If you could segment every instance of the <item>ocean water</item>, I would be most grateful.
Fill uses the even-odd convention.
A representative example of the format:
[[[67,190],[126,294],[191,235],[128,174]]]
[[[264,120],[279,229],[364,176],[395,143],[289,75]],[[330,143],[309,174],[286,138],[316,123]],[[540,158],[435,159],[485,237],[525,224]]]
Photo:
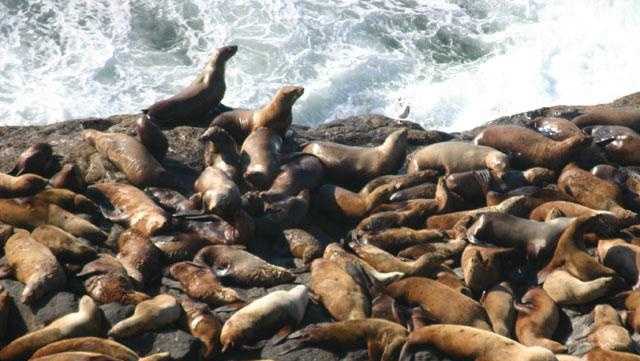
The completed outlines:
[[[350,115],[374,112],[395,117],[408,105],[412,109],[408,118],[430,128],[461,131],[497,117],[546,105],[605,102],[640,89],[640,0],[227,0],[0,0],[0,125],[45,124],[72,118],[135,112],[178,91],[193,79],[215,47],[236,43],[240,50],[227,66],[228,89],[223,103],[235,107],[256,107],[266,102],[282,84],[302,84],[307,90],[295,107],[294,122],[311,125]]]

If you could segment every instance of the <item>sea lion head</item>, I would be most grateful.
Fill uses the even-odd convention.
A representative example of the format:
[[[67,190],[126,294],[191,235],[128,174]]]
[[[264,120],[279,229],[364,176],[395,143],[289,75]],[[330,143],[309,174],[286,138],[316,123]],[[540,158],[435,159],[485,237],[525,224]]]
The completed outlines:
[[[300,86],[287,85],[280,88],[277,93],[276,96],[277,99],[290,106],[292,106],[304,93],[304,88]]]
[[[508,156],[504,153],[498,151],[492,152],[488,154],[485,160],[485,163],[488,169],[490,169],[497,173],[497,175],[501,175],[509,169],[509,160]]]
[[[16,184],[17,188],[25,190],[25,193],[35,193],[45,188],[48,183],[48,180],[38,175],[34,174],[24,174],[16,178],[18,184]]]
[[[232,45],[228,46],[225,46],[217,49],[215,56],[217,62],[218,61],[225,62],[235,55],[238,49],[238,45]]]
[[[25,173],[37,173],[39,174],[47,170],[50,164],[53,160],[53,151],[51,146],[47,143],[36,143],[25,150],[19,157],[14,168],[11,173],[18,176]]]

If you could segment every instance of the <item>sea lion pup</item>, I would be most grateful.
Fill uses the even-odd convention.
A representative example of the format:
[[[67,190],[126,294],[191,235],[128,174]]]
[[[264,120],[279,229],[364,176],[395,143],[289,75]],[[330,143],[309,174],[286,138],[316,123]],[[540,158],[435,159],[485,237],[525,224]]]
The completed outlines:
[[[304,264],[309,264],[314,259],[322,257],[326,241],[327,236],[323,234],[321,230],[315,227],[311,227],[310,229],[296,228],[290,228],[282,231],[282,236],[287,243],[291,254],[295,257],[302,260]]]
[[[482,329],[491,330],[486,312],[482,306],[476,301],[446,286],[439,282],[426,278],[418,277],[408,277],[388,285],[385,290],[387,294],[401,302],[410,306],[421,306],[426,313],[429,319],[435,323],[467,325]]]
[[[389,201],[394,202],[398,202],[405,201],[413,199],[417,199],[434,198],[436,190],[436,185],[432,183],[427,183],[400,190],[394,193],[389,197]]]
[[[96,148],[100,154],[111,161],[118,169],[124,173],[128,181],[137,186],[152,186],[173,185],[173,178],[162,166],[145,147],[145,146],[136,139],[126,134],[101,132],[96,130],[86,130],[82,133],[85,141]]]
[[[210,166],[205,168],[194,184],[194,190],[202,195],[203,208],[208,212],[216,214],[223,217],[229,215],[231,212],[240,207],[241,201],[241,196],[240,191],[234,181],[228,177],[226,173],[219,169]]]
[[[148,115],[142,115],[136,120],[135,127],[136,133],[140,141],[151,154],[158,162],[163,162],[165,158],[169,145],[167,139],[158,126],[152,121]]]
[[[447,259],[446,255],[435,253],[426,253],[416,260],[410,261],[405,261],[401,260],[389,253],[373,245],[350,242],[349,247],[362,259],[380,272],[401,272],[408,276],[418,276],[433,277],[440,268],[439,266]]]
[[[328,259],[320,258],[315,260],[311,264],[311,277],[309,282],[309,286],[314,295],[314,298],[320,302],[334,319],[338,321],[357,319],[364,319],[369,317],[371,313],[371,302],[367,291],[364,287],[363,282],[359,282],[362,278],[362,273],[354,263],[347,272],[335,262]]]
[[[8,173],[15,176],[21,176],[19,175],[30,173],[42,176],[48,176],[55,160],[52,147],[47,143],[37,143],[32,145],[20,154],[13,169]]]
[[[516,302],[515,307],[518,312],[515,328],[515,333],[518,341],[524,345],[545,347],[555,353],[566,353],[567,349],[564,345],[550,339],[559,323],[559,313],[558,308],[554,301],[549,297],[543,289],[539,288],[532,288],[523,296],[520,303]]]
[[[598,258],[603,265],[616,271],[618,275],[622,277],[629,286],[637,287],[640,283],[640,246],[630,244],[621,239],[602,239],[598,241],[597,252]]]
[[[568,272],[561,269],[557,269],[549,274],[543,284],[543,288],[548,295],[559,305],[580,305],[589,303],[603,297],[616,288],[618,283],[614,277],[603,277],[597,278],[591,281],[583,281],[573,276]]]
[[[578,134],[561,141],[555,141],[543,135],[525,127],[506,125],[488,127],[475,137],[474,144],[488,146],[508,154],[512,154],[513,158],[511,162],[512,166],[520,168],[528,168],[537,166],[558,169],[562,167],[576,156],[591,143],[591,138],[585,134]]]
[[[454,141],[449,141],[429,145],[421,148],[408,156],[407,174],[409,174],[425,169],[432,169],[443,170],[446,174],[457,173],[475,170],[488,169],[498,174],[502,174],[509,169],[509,160],[507,155],[493,148],[477,145],[471,143]]]
[[[212,166],[225,172],[232,180],[238,180],[238,173],[241,166],[239,148],[236,142],[227,131],[217,126],[211,126],[197,139],[205,144],[204,159],[205,166]]]
[[[585,354],[582,361],[640,361],[640,356],[632,353],[625,352],[621,352],[609,350],[605,350],[600,348],[595,348]]]
[[[336,185],[326,184],[319,187],[315,193],[313,199],[315,204],[329,215],[339,220],[345,220],[358,221],[365,217],[374,209],[380,205],[388,201],[389,196],[395,192],[393,185],[384,185],[377,188],[365,196],[362,195]]]
[[[89,189],[97,191],[107,198],[111,205],[116,209],[114,217],[106,217],[115,220],[126,221],[130,228],[136,230],[142,235],[147,236],[151,236],[161,232],[170,226],[170,221],[165,211],[154,203],[144,192],[134,186],[118,183],[100,183],[92,185]]]
[[[374,147],[359,147],[330,142],[312,142],[304,146],[302,152],[314,155],[321,160],[330,179],[340,185],[350,186],[355,185],[361,186],[367,182],[380,176],[396,172],[401,167],[406,155],[407,141],[407,129],[401,129],[389,134],[381,145]]]
[[[386,273],[380,272],[354,254],[348,252],[337,243],[331,243],[324,249],[323,258],[331,261],[334,263],[345,272],[352,276],[354,280],[364,287],[366,283],[366,279],[361,280],[362,273],[356,268],[361,268],[369,278],[381,285],[385,285],[404,277],[404,273],[398,272],[392,272]]]
[[[163,327],[173,323],[178,320],[181,314],[181,308],[174,297],[166,294],[161,294],[153,298],[141,302],[136,305],[133,315],[115,324],[108,332],[109,337],[124,339],[146,332],[163,328]]]
[[[180,125],[198,125],[202,122],[209,111],[218,105],[224,96],[226,90],[225,77],[225,63],[237,53],[237,46],[232,45],[216,49],[202,71],[191,84],[172,97],[157,102],[142,111],[162,127],[174,127]]]
[[[248,135],[241,148],[241,159],[244,169],[243,177],[251,186],[257,189],[263,190],[268,188],[277,174],[280,164],[280,149],[282,145],[282,138],[272,130],[263,127],[253,131]]]
[[[636,131],[640,131],[640,112],[634,109],[622,109],[602,106],[591,109],[584,114],[580,115],[571,120],[579,127],[582,128],[589,126],[604,125],[611,125],[624,126],[632,129]]]
[[[209,127],[218,126],[228,132],[238,143],[242,143],[250,133],[261,127],[269,128],[281,137],[284,137],[292,122],[292,108],[295,103],[304,93],[304,87],[288,85],[280,88],[268,104],[257,110],[252,110],[238,109],[225,112],[215,117],[211,122]]]
[[[85,290],[89,296],[96,301],[104,304],[108,303],[117,302],[123,304],[136,304],[150,298],[149,296],[143,293],[135,291],[131,280],[122,264],[113,256],[106,254],[101,254],[99,258],[86,264],[76,276],[82,278],[86,277],[84,284]]]
[[[629,333],[622,325],[622,322],[617,312],[612,306],[606,304],[596,305],[592,312],[594,319],[594,323],[588,338],[589,342],[594,346],[602,349],[616,351],[629,351],[631,347],[632,343]]]
[[[216,315],[209,311],[208,307],[203,304],[194,302],[187,298],[182,298],[180,303],[185,313],[184,323],[186,323],[186,329],[190,330],[191,335],[199,339],[203,346],[200,353],[203,360],[213,360],[220,352],[222,346],[220,342],[220,335],[223,325]]]
[[[46,293],[62,289],[66,284],[67,279],[63,269],[49,248],[33,239],[27,231],[18,231],[7,240],[4,246],[4,250],[8,268],[13,271],[17,280],[26,285],[21,295],[21,302],[26,303],[30,303],[40,298]]]
[[[528,347],[510,339],[487,330],[483,330],[471,327],[458,325],[431,325],[416,330],[409,334],[407,341],[402,350],[399,360],[406,361],[414,360],[411,354],[423,347],[433,347],[451,357],[479,361],[502,361],[506,360],[529,361],[558,361],[552,352],[542,347]]]
[[[547,137],[555,141],[561,141],[576,135],[582,135],[586,133],[571,121],[563,118],[551,117],[537,117],[529,124],[537,131]]]
[[[290,332],[302,319],[305,313],[309,297],[308,287],[299,284],[288,291],[281,290],[272,292],[252,302],[235,313],[224,323],[220,336],[220,340],[222,344],[222,352],[238,347],[255,343],[278,332],[278,337],[286,337]]]
[[[0,173],[0,198],[14,198],[25,197],[33,195],[45,188],[48,182],[47,179],[35,174],[23,174],[19,176],[12,176],[8,174]]]
[[[169,274],[180,283],[187,295],[197,300],[204,302],[213,307],[239,302],[243,301],[236,291],[231,288],[223,287],[209,267],[191,262],[180,262],[172,265],[169,269]]]
[[[472,291],[478,294],[502,281],[506,276],[507,266],[510,260],[515,263],[520,257],[514,248],[486,247],[474,245],[469,245],[463,251],[460,261],[465,283]]]
[[[505,337],[512,338],[516,317],[516,310],[514,306],[514,294],[510,285],[506,282],[502,282],[488,290],[482,295],[481,302],[486,311],[492,326],[493,331],[498,334]]]
[[[364,348],[368,349],[369,360],[376,361],[388,361],[397,360],[401,349],[405,342],[409,332],[402,326],[394,322],[382,319],[371,318],[362,320],[351,320],[329,323],[322,323],[310,325],[292,334],[288,338],[294,340],[286,349],[283,354],[302,347],[309,346],[339,350],[350,350]]]
[[[475,222],[468,228],[467,237],[471,243],[480,244],[492,244],[501,247],[513,247],[525,250],[529,256],[536,257],[542,253],[546,253],[553,249],[560,235],[569,225],[573,218],[560,217],[544,222],[539,222],[502,213],[486,213],[479,216]]]
[[[41,225],[31,232],[31,237],[38,242],[44,245],[57,257],[62,261],[71,262],[81,262],[88,259],[92,259],[96,258],[97,254],[96,250],[92,247],[69,233],[57,227],[49,225]]]
[[[431,169],[427,169],[409,174],[393,175],[386,175],[380,176],[370,181],[360,189],[359,194],[362,196],[366,196],[379,187],[390,184],[396,191],[425,183],[434,183],[438,180],[439,172]]]
[[[377,233],[366,233],[359,236],[359,241],[366,244],[370,244],[385,250],[389,252],[396,253],[412,246],[435,242],[442,242],[446,240],[446,234],[440,230],[428,229],[415,230],[407,227],[401,227],[399,228],[392,228],[381,231]]]
[[[589,281],[603,277],[614,277],[617,272],[599,263],[585,251],[578,247],[576,243],[581,241],[584,234],[590,226],[590,218],[584,217],[572,219],[570,224],[564,231],[558,240],[556,248],[552,258],[544,268],[538,272],[538,280],[541,284],[551,272],[558,268],[562,267],[572,275],[582,281]]]
[[[33,359],[64,353],[73,352],[88,352],[108,356],[120,361],[149,361],[170,360],[169,354],[165,352],[152,355],[145,357],[141,357],[136,353],[124,345],[110,339],[95,337],[79,337],[75,338],[65,339],[51,343],[37,350],[30,358]]]
[[[441,214],[431,215],[426,222],[426,229],[451,230],[457,223],[465,218],[477,216],[488,213],[505,213],[517,216],[524,216],[530,212],[530,210],[527,205],[527,200],[525,196],[516,196],[507,199],[497,205],[493,206],[483,207],[475,209]]]
[[[65,315],[57,319],[46,326],[36,331],[31,332],[16,339],[11,342],[0,351],[0,360],[15,360],[27,358],[34,352],[40,348],[54,342],[64,339],[85,336],[99,336],[102,332],[101,328],[103,323],[102,314],[97,304],[88,296],[83,296],[79,302],[79,308],[77,312]]]
[[[251,287],[268,287],[291,282],[295,279],[295,275],[283,267],[275,266],[252,254],[242,249],[230,246],[220,245],[213,245],[202,248],[194,258],[194,262],[208,266],[216,270],[216,275],[227,277],[236,284]]]
[[[50,178],[49,183],[53,188],[65,188],[77,193],[83,193],[86,188],[86,184],[80,172],[80,170],[75,163],[68,163],[64,164],[60,170]]]
[[[122,233],[117,241],[118,251],[117,258],[126,270],[130,277],[141,285],[148,285],[160,276],[162,253],[146,236],[142,235],[135,230],[129,229]]]

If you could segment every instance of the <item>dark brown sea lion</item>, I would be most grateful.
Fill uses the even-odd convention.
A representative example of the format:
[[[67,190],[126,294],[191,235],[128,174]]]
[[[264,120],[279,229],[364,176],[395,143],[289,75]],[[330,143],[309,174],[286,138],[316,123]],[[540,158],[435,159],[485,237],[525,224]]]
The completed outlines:
[[[228,278],[237,284],[250,287],[268,287],[291,282],[296,278],[293,274],[285,268],[273,265],[254,255],[244,250],[232,246],[216,245],[212,245],[201,249],[194,258],[195,262],[214,268],[217,276],[223,276]]]
[[[77,193],[83,193],[86,188],[86,184],[82,176],[78,167],[75,163],[68,163],[63,165],[61,169],[57,173],[53,175],[49,181],[49,184],[54,188],[63,188],[68,189]]]
[[[244,167],[243,177],[254,188],[263,190],[268,188],[276,176],[280,165],[280,149],[282,145],[282,138],[272,130],[263,127],[254,130],[248,135],[241,148],[241,161]]]
[[[116,302],[124,304],[136,304],[150,298],[148,295],[136,291],[126,270],[120,262],[113,256],[106,254],[102,254],[99,258],[86,264],[77,276],[82,278],[86,277],[84,284],[87,294],[96,301],[102,303],[109,303]]]
[[[486,291],[481,298],[481,302],[486,311],[491,322],[492,328],[495,333],[512,339],[517,314],[514,305],[514,293],[510,286],[506,281],[494,286]]]
[[[365,233],[358,238],[361,242],[374,245],[389,252],[396,253],[409,247],[434,242],[441,242],[446,240],[446,234],[440,230],[426,229],[417,230],[405,227],[398,228],[391,228],[375,233]]]
[[[230,134],[235,139],[238,144],[241,144],[249,134],[259,128],[264,127],[269,128],[281,137],[284,137],[292,122],[292,108],[294,104],[304,93],[304,88],[299,86],[294,86],[288,85],[280,88],[268,104],[257,110],[252,111],[250,110],[238,109],[222,113],[211,121],[210,126],[218,126],[222,128]]]
[[[321,230],[312,227],[312,229],[294,228],[287,229],[283,231],[283,237],[287,243],[290,251],[293,256],[302,260],[305,264],[309,264],[314,259],[322,257],[328,236],[324,235]]]
[[[619,136],[607,144],[604,148],[607,158],[621,165],[630,166],[640,165],[640,136],[632,137],[634,136],[623,135],[625,136]]]
[[[400,190],[394,193],[389,197],[389,201],[394,202],[398,202],[405,201],[413,199],[417,199],[434,198],[436,190],[436,185],[432,183],[427,183]]]
[[[509,261],[517,262],[518,254],[513,248],[485,247],[474,245],[469,245],[463,250],[460,262],[465,282],[468,287],[477,294],[481,294],[481,292],[495,285],[505,279],[508,269]]]
[[[320,185],[324,177],[324,168],[320,160],[315,156],[303,154],[299,154],[290,159],[280,167],[280,172],[273,181],[270,188],[258,195],[261,200],[267,202],[272,202],[282,200],[287,197],[295,196],[304,190],[314,190]]]
[[[588,110],[585,114],[580,115],[571,120],[579,127],[582,128],[589,126],[604,125],[609,125],[626,126],[636,131],[640,131],[640,113],[635,109],[620,109],[603,106]]]
[[[180,303],[186,315],[185,319],[187,328],[193,336],[199,339],[203,346],[200,353],[204,360],[214,360],[220,352],[222,347],[220,340],[220,335],[223,325],[216,315],[209,311],[206,305],[194,302],[187,298],[180,299]]]
[[[571,121],[563,118],[551,117],[540,117],[535,119],[531,122],[531,126],[540,133],[549,138],[556,141],[561,141],[576,135],[585,134],[582,130]]]
[[[46,246],[59,260],[67,262],[79,262],[95,258],[97,254],[96,250],[88,244],[84,242],[67,232],[57,227],[49,225],[42,225],[31,231],[31,237],[38,242]]]
[[[420,244],[407,248],[397,253],[398,257],[409,259],[416,259],[428,252],[447,254],[447,258],[451,258],[461,254],[467,245],[467,241],[460,239],[453,239],[446,242],[439,242]]]
[[[549,297],[543,289],[539,288],[532,288],[522,298],[520,303],[515,304],[518,314],[515,327],[515,333],[518,341],[527,346],[537,346],[544,347],[555,353],[564,353],[568,350],[565,346],[551,339],[552,336],[559,323],[559,311],[557,306],[553,300]]]
[[[597,210],[584,206],[580,204],[566,201],[551,201],[541,205],[532,210],[529,216],[530,220],[541,221],[547,220],[552,212],[556,212],[565,217],[592,217],[597,216],[606,221],[613,229],[626,227],[634,224],[637,220],[637,215],[630,211],[615,213],[608,211]]]
[[[395,192],[395,186],[388,184],[377,188],[372,192],[362,195],[336,185],[326,184],[318,188],[314,195],[314,203],[323,211],[333,218],[338,220],[349,221],[358,221],[365,217],[374,209],[388,200],[389,196]]]
[[[605,304],[594,306],[592,313],[594,318],[594,323],[591,329],[588,339],[593,346],[606,350],[627,352],[632,348],[632,340],[627,330],[623,327],[622,322],[618,313],[612,306]]]
[[[370,232],[379,232],[391,228],[405,227],[412,228],[420,228],[424,223],[427,218],[439,212],[441,207],[438,201],[430,199],[412,200],[407,202],[406,207],[400,210],[388,211],[375,213],[365,218],[357,225],[356,230],[358,234]]]
[[[34,359],[30,359],[37,361],[121,361],[110,356],[98,353],[91,352],[77,351],[69,351],[41,357]]]
[[[513,156],[512,162],[512,166],[524,169],[537,166],[555,169],[559,169],[575,157],[590,144],[591,138],[585,134],[579,134],[558,142],[550,139],[539,133],[525,127],[505,125],[507,126],[494,126],[486,128],[474,138],[474,143],[480,145],[489,146]]]
[[[141,302],[136,305],[133,315],[115,324],[108,332],[109,336],[115,338],[126,338],[141,334],[153,330],[160,329],[177,321],[181,314],[181,308],[174,297],[166,294],[161,294],[153,298]]]
[[[45,188],[48,182],[45,178],[35,174],[23,174],[19,176],[12,176],[4,173],[0,173],[0,198],[10,198],[25,197],[33,195]]]
[[[408,276],[417,276],[434,277],[436,273],[440,270],[440,265],[447,259],[446,254],[432,253],[427,253],[416,260],[410,261],[404,261],[377,247],[369,244],[364,244],[352,242],[348,245],[360,258],[380,272],[401,272]]]
[[[509,169],[509,160],[507,155],[493,148],[475,145],[471,143],[451,141],[433,144],[421,148],[408,156],[407,173],[413,173],[420,170],[429,169],[443,170],[446,174],[457,173],[475,170],[486,169],[491,170],[497,174],[501,174]]]
[[[601,164],[596,166],[591,169],[591,173],[597,177],[617,184],[621,185],[625,184],[628,176],[624,170],[612,165],[606,164]]]
[[[586,304],[605,296],[620,285],[614,277],[603,277],[597,278],[591,281],[582,281],[563,269],[557,269],[549,274],[546,278],[543,287],[546,293],[559,305],[579,305]]]
[[[148,114],[146,115],[141,115],[136,121],[135,125],[136,133],[141,142],[158,162],[163,162],[165,158],[169,145],[167,139],[163,133],[151,119]]]
[[[48,143],[37,143],[32,145],[22,152],[16,162],[15,167],[8,173],[15,176],[19,176],[23,174],[30,173],[42,176],[48,176],[55,161],[52,148]]]
[[[238,245],[245,245],[250,238],[254,236],[254,226],[253,219],[245,212],[240,208],[229,218],[229,222],[215,215],[207,215],[207,219],[202,221],[190,220],[183,222],[180,226],[180,230],[184,233],[186,233],[195,238],[199,238],[207,241],[211,244]]]
[[[189,260],[192,260],[198,251],[204,247],[212,244],[207,240],[194,233],[187,233],[181,232],[171,236],[166,236],[152,237],[151,240],[156,247],[163,253],[165,257],[170,263]]]
[[[369,360],[376,361],[388,361],[397,360],[401,349],[405,342],[408,332],[404,327],[392,322],[382,319],[371,318],[362,320],[351,320],[329,323],[323,323],[310,325],[301,330],[290,335],[289,339],[296,340],[287,348],[286,352],[306,346],[312,346],[331,349],[338,351],[345,351],[367,347],[369,354]]]
[[[124,345],[112,340],[96,337],[76,337],[55,342],[38,349],[31,357],[31,359],[37,359],[41,357],[56,355],[61,353],[78,352],[88,352],[108,356],[120,361],[150,361],[169,360],[169,353],[160,353],[144,357],[139,357],[135,352]],[[62,357],[60,360],[64,360]]]
[[[21,295],[21,301],[24,303],[30,303],[40,298],[45,294],[49,292],[62,289],[66,284],[67,280],[62,267],[58,262],[53,253],[44,245],[31,238],[29,232],[23,231],[17,231],[14,235],[7,240],[4,246],[4,251],[8,266],[14,273],[17,280],[25,284],[25,287]]]
[[[200,141],[205,143],[204,160],[205,166],[212,166],[225,172],[232,180],[237,180],[241,166],[238,143],[233,139],[229,133],[222,128],[217,126],[211,126],[199,138]]]
[[[179,125],[194,124],[200,124],[209,111],[218,105],[224,96],[226,90],[225,77],[225,63],[237,53],[237,46],[233,45],[218,48],[211,57],[198,77],[187,87],[175,95],[167,99],[159,101],[155,103],[143,112],[151,117],[155,122],[164,127],[174,127]]]
[[[316,156],[321,160],[330,179],[337,184],[348,186],[356,186],[357,188],[377,177],[395,172],[400,168],[405,158],[407,145],[407,129],[401,129],[390,134],[381,145],[374,147],[358,147],[329,142],[313,142],[305,145],[302,151]]]
[[[601,239],[598,243],[597,251],[598,257],[603,265],[616,271],[618,275],[622,277],[629,286],[637,287],[640,283],[640,246],[628,243],[621,239]]]
[[[148,285],[160,276],[162,252],[149,240],[149,238],[132,229],[129,229],[121,234],[117,241],[118,249],[117,257],[124,267],[131,278],[135,280],[141,285]]]
[[[179,281],[185,291],[186,294],[195,299],[204,302],[213,307],[239,302],[243,301],[234,289],[222,286],[213,272],[209,267],[191,262],[180,262],[172,265],[169,269],[170,276]]]
[[[209,212],[224,217],[230,214],[235,210],[240,207],[241,201],[241,196],[240,191],[234,181],[230,179],[226,173],[219,169],[210,166],[205,168],[194,184],[194,190],[202,194],[202,201],[204,209]]]

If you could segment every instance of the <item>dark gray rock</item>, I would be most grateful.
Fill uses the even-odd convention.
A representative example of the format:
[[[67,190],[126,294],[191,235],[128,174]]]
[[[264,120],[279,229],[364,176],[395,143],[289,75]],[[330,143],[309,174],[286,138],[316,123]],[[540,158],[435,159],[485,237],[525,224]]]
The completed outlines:
[[[169,352],[172,358],[177,361],[191,361],[200,359],[199,355],[201,346],[200,341],[188,333],[181,330],[171,330],[169,329],[157,332],[150,332],[120,341],[122,343],[134,350],[140,355],[147,355],[162,352]]]
[[[103,313],[108,327],[111,328],[117,323],[132,315],[134,311],[135,307],[134,305],[126,305],[114,302],[115,303],[104,304],[100,306]]]

